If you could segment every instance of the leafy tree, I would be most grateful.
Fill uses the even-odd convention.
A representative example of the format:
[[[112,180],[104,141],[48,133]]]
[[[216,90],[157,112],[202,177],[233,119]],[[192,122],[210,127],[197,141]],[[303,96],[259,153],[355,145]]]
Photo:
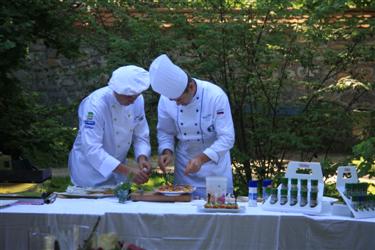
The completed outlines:
[[[375,84],[358,70],[364,63],[373,60],[375,49],[372,43],[375,25],[374,20],[361,17],[355,10],[374,9],[375,1],[349,0],[328,1],[306,0],[288,1],[284,0],[230,1],[219,0],[201,1],[129,1],[87,0],[73,6],[69,1],[17,1],[4,5],[1,16],[0,53],[10,64],[1,62],[1,149],[14,152],[21,145],[35,145],[37,137],[44,135],[40,142],[55,147],[60,146],[61,153],[70,139],[59,134],[63,131],[53,129],[60,124],[58,119],[43,119],[49,114],[59,117],[58,113],[49,113],[43,107],[37,107],[28,94],[15,84],[10,73],[24,61],[29,43],[42,37],[48,45],[70,52],[79,45],[75,41],[82,38],[81,43],[92,46],[106,56],[107,66],[101,70],[108,72],[123,64],[134,64],[147,68],[153,58],[162,53],[167,53],[194,77],[210,80],[222,87],[228,94],[231,104],[236,133],[236,145],[232,152],[235,169],[235,185],[245,193],[247,180],[254,177],[261,180],[282,174],[289,159],[307,161],[316,160],[316,156],[323,155],[324,174],[327,178],[335,172],[336,166],[328,157],[329,153],[337,151],[349,152],[358,139],[352,136],[352,128],[355,121],[354,109],[374,109],[360,103],[361,98],[373,90]],[[151,129],[155,128],[157,97],[152,91],[146,91],[146,107]],[[368,173],[372,163],[370,155],[362,166],[363,174]],[[362,154],[367,155],[362,146],[357,146],[354,150],[355,156]],[[73,32],[79,23],[83,37]],[[154,129],[152,145],[156,146]],[[368,136],[360,139],[365,140],[372,135],[369,131]],[[39,128],[51,128],[46,131]]]
[[[168,53],[180,65],[199,78],[208,79],[221,86],[227,92],[230,99],[236,132],[236,145],[233,151],[236,185],[245,191],[247,180],[253,177],[260,179],[273,177],[282,174],[288,159],[308,161],[314,160],[318,155],[323,155],[324,172],[326,177],[334,174],[336,167],[328,158],[329,153],[339,150],[349,152],[353,141],[351,133],[353,118],[353,110],[360,107],[359,101],[361,97],[373,89],[373,84],[356,71],[361,64],[371,59],[374,54],[374,47],[370,44],[373,34],[373,21],[364,19],[354,15],[350,18],[339,18],[353,8],[371,8],[374,4],[362,1],[274,1],[270,0],[258,1],[233,1],[212,0],[208,1],[117,1],[108,5],[108,1],[95,1],[97,10],[104,8],[114,14],[116,22],[110,27],[101,26],[98,45],[104,47],[110,65],[118,65],[124,62],[138,64],[147,68],[152,59],[161,53]],[[157,98],[153,95],[149,95],[148,114],[155,123],[155,110]],[[349,97],[344,102],[339,98],[345,95]]]
[[[61,160],[61,142],[65,141],[67,127],[55,115],[57,111],[52,108],[47,109],[38,105],[37,95],[28,90],[18,82],[13,73],[18,69],[23,66],[28,56],[28,50],[31,43],[42,38],[46,46],[55,48],[66,55],[71,56],[78,52],[79,37],[75,31],[73,23],[77,20],[78,11],[73,1],[18,0],[16,1],[6,1],[1,4],[0,13],[0,55],[1,59],[0,65],[0,151],[12,155],[13,159],[21,157],[35,156],[35,151],[43,152],[46,157],[44,163],[48,162],[48,159]]]

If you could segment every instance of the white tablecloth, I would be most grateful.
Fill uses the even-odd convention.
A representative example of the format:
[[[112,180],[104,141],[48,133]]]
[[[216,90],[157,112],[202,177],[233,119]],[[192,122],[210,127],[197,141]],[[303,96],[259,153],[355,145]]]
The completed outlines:
[[[283,249],[372,249],[375,244],[375,218],[365,219],[356,219],[349,217],[327,215],[309,216],[297,213],[288,213],[264,211],[259,207],[252,208],[248,207],[243,213],[207,213],[198,211],[197,206],[202,202],[196,201],[188,203],[172,203],[128,202],[120,205],[115,198],[96,199],[64,199],[59,198],[51,205],[17,205],[0,209],[0,249],[28,249],[28,237],[31,230],[51,228],[57,231],[73,225],[85,225],[92,227],[100,217],[99,233],[108,232],[116,232],[122,240],[133,243],[147,249]]]

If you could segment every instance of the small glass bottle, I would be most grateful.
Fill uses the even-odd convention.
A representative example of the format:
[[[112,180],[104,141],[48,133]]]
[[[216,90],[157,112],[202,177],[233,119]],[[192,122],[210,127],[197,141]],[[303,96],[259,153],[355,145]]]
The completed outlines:
[[[276,204],[278,201],[278,190],[277,188],[273,188],[271,191],[271,195],[270,204]]]
[[[307,190],[307,179],[302,179],[300,180],[301,184],[301,191],[304,190],[308,191]]]
[[[298,190],[298,185],[297,187],[298,183],[298,179],[292,178],[291,181],[291,190]]]
[[[290,205],[293,206],[296,204],[297,204],[298,188],[298,179],[294,178],[291,179],[290,196]]]
[[[284,205],[286,204],[288,200],[288,196],[287,193],[288,195],[288,190],[286,189],[281,189],[280,201],[280,205]]]
[[[316,191],[311,191],[310,194],[310,207],[312,208],[317,206],[318,202],[317,198],[318,194],[318,192]]]
[[[366,196],[367,194],[369,184],[367,183],[361,183],[361,194],[362,196]]]
[[[348,199],[349,198],[352,196],[352,183],[345,183],[345,195]]]
[[[312,179],[311,182],[311,191],[315,191],[318,192],[318,180]]]
[[[288,178],[283,177],[282,179],[281,177],[281,190],[288,190]]]
[[[292,190],[289,192],[291,193],[290,198],[290,206],[293,206],[297,204],[297,200],[298,190],[296,189]]]
[[[351,205],[354,210],[357,211],[359,210],[359,196],[352,196],[351,201]]]
[[[306,206],[308,201],[308,199],[307,194],[308,194],[307,190],[301,190],[300,205],[302,207]]]

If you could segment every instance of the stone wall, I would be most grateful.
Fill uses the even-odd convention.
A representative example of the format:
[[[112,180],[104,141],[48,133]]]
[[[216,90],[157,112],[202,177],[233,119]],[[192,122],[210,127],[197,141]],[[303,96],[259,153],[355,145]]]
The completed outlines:
[[[40,41],[30,46],[29,55],[25,69],[15,72],[16,77],[28,88],[39,93],[41,100],[44,104],[59,104],[66,105],[75,104],[94,88],[106,83],[108,75],[104,74],[93,74],[94,71],[100,71],[107,65],[103,56],[93,49],[87,48],[82,48],[80,52],[84,55],[74,59],[68,59],[60,54],[54,49],[48,48]]]
[[[59,54],[58,55],[56,50],[45,47],[43,42],[39,41],[31,46],[26,68],[16,72],[17,78],[29,88],[39,93],[42,101],[44,104],[56,103],[64,105],[77,104],[80,100],[94,89],[106,85],[111,72],[98,74],[98,71],[102,72],[106,65],[106,63],[103,55],[91,48],[82,48],[81,51],[84,56],[74,59],[69,59]],[[350,75],[361,81],[375,82],[375,62],[363,62],[360,67],[354,67],[343,73],[336,76],[335,81],[344,76]],[[288,78],[292,78],[301,81],[316,79],[327,73],[325,68],[321,71],[307,72],[304,68],[299,65],[291,65],[288,70]],[[285,102],[288,103],[287,99],[292,100],[307,92],[302,86],[291,86],[290,89],[286,89],[282,96],[286,98]],[[358,108],[365,108],[370,107],[375,108],[375,93],[370,93],[362,96]],[[344,103],[350,99],[350,92],[346,92],[332,97],[337,101]],[[338,44],[330,45],[338,48],[343,45]]]

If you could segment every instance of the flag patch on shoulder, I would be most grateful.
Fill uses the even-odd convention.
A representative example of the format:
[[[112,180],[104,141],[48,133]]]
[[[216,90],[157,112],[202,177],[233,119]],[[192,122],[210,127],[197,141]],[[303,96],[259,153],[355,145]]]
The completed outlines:
[[[217,110],[216,114],[219,115],[224,115],[224,109],[221,109]]]

